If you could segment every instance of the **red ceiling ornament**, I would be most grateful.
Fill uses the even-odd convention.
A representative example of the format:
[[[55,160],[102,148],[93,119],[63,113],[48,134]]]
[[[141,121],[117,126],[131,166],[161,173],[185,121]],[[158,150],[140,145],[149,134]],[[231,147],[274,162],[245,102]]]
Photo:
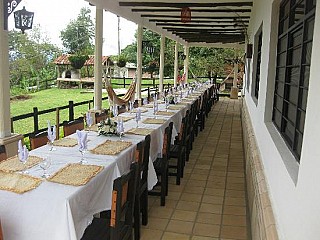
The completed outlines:
[[[181,10],[181,22],[186,23],[191,22],[191,9],[188,7],[183,7]]]

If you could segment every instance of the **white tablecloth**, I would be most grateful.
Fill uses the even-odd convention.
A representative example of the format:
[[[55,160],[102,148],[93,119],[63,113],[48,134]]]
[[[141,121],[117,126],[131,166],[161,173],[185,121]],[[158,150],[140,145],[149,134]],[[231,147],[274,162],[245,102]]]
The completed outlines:
[[[0,191],[0,216],[5,240],[76,240],[81,238],[85,229],[93,218],[93,214],[111,208],[111,196],[114,179],[118,177],[129,169],[130,165],[133,160],[135,148],[137,143],[144,139],[144,136],[126,134],[123,139],[127,141],[133,142],[133,145],[115,156],[105,155],[96,155],[89,152],[85,153],[85,158],[89,164],[101,165],[105,168],[84,186],[77,187],[44,181],[39,187],[23,194],[18,194],[7,191]],[[154,168],[152,163],[161,152],[163,143],[163,135],[165,129],[172,120],[174,122],[173,137],[178,133],[181,123],[181,121],[186,111],[190,106],[190,104],[183,109],[174,111],[174,116],[153,116],[153,109],[148,109],[148,112],[142,114],[142,120],[148,117],[154,117],[166,119],[165,124],[147,124],[139,123],[139,127],[156,129],[151,134],[151,140],[148,183],[148,188],[151,189],[156,184],[157,180]],[[68,163],[75,163],[80,161],[80,154],[77,146],[73,147],[56,147],[56,151],[48,153],[48,146],[44,146],[30,152],[30,155],[43,157],[49,153],[51,157],[52,161],[52,165],[47,172],[51,174],[57,171]],[[88,149],[92,149],[107,139],[119,139],[116,137],[97,136],[97,132],[89,132]],[[43,173],[39,166],[29,169],[29,174],[38,177]],[[135,119],[124,123],[125,131],[136,126]],[[161,103],[158,110],[163,110],[166,108]],[[128,112],[123,115],[130,115]],[[73,135],[69,137],[77,137]]]

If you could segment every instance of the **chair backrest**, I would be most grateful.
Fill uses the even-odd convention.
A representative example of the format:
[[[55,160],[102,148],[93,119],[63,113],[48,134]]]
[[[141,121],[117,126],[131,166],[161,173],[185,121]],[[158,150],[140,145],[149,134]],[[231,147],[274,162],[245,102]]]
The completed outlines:
[[[107,113],[106,112],[102,112],[100,113],[95,113],[95,122],[98,123],[99,123],[103,120],[107,119]]]
[[[1,220],[0,222],[0,240],[4,240],[3,234],[2,231]]]
[[[83,130],[84,128],[84,119],[85,118],[81,117],[77,119],[69,122],[64,120],[63,125],[64,136],[67,136],[72,134],[76,132],[76,130]]]
[[[7,159],[7,157],[5,147],[4,145],[0,145],[0,161]]]
[[[148,187],[148,168],[149,162],[150,148],[151,136],[149,135],[148,134],[145,138],[144,142],[144,146],[142,163],[140,166],[140,171],[142,174],[140,185],[140,188],[141,190],[149,188]]]
[[[179,133],[179,144],[181,148],[185,145],[186,139],[188,128],[189,112],[190,111],[187,111],[185,117],[183,117]]]
[[[166,127],[164,135],[163,145],[162,154],[162,158],[166,160],[167,159],[169,159],[169,153],[171,141],[173,125],[173,122],[170,122],[168,127]]]
[[[29,136],[30,142],[30,146],[32,150],[45,145],[48,143],[48,132],[46,131],[38,133],[34,133]]]
[[[133,212],[134,202],[135,200],[136,184],[138,177],[138,163],[133,163],[129,172],[114,180],[113,186],[112,201],[111,211],[110,226],[110,240],[117,240],[121,239],[125,240],[128,239],[132,239]]]

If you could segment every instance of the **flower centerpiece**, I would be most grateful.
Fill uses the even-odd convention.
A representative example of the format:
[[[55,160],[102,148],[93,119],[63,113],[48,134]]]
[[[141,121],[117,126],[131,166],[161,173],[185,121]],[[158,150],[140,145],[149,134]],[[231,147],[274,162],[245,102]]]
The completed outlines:
[[[104,135],[108,136],[109,135],[116,135],[118,134],[117,129],[117,122],[116,122],[109,118],[105,119],[107,120],[102,120],[101,122],[97,124],[98,126],[98,135]]]
[[[166,99],[164,100],[170,104],[175,104],[175,99],[174,95],[170,94],[169,94],[165,97]]]

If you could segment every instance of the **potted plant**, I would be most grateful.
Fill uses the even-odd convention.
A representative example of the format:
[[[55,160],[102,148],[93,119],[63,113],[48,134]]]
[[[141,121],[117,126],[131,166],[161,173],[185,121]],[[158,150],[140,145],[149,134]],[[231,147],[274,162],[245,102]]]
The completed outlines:
[[[76,54],[77,55],[72,55],[67,58],[69,59],[71,66],[75,69],[81,69],[85,63],[89,58],[89,56],[88,55],[84,55]]]
[[[88,55],[75,54],[68,57],[69,60],[72,67],[71,72],[71,78],[74,79],[79,79],[81,78],[80,74],[80,70],[84,65],[87,59],[88,61],[89,57]]]
[[[118,64],[117,62],[118,67],[120,67],[121,68],[126,66],[126,63],[127,61],[125,57],[120,55],[118,59]]]

